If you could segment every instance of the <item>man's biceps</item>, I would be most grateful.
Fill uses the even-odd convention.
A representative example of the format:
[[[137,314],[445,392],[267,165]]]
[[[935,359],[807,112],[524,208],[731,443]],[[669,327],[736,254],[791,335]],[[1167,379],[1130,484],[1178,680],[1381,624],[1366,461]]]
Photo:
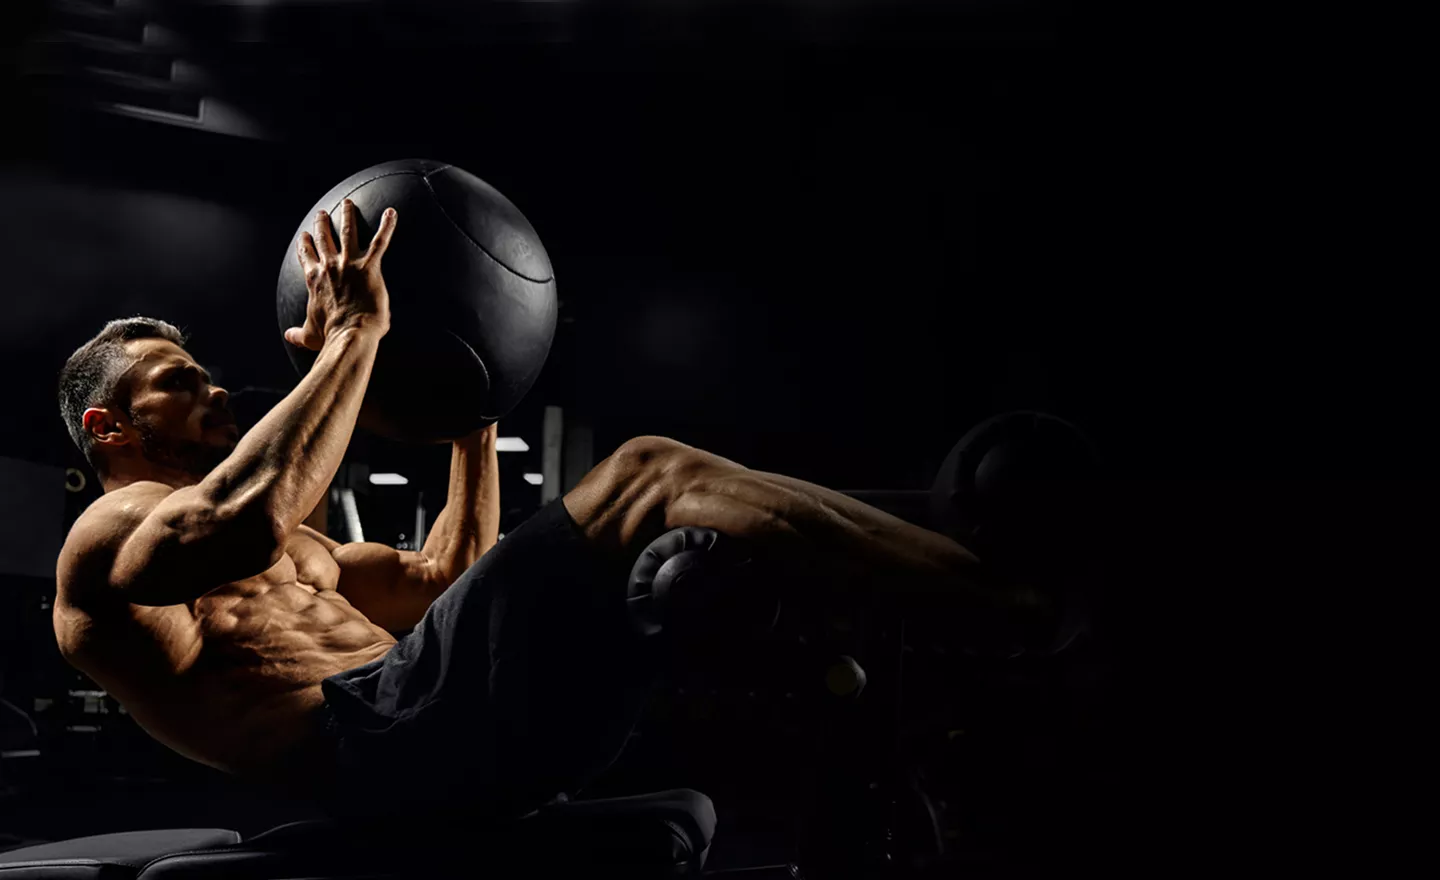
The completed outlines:
[[[296,533],[312,540],[322,547],[333,556],[337,551],[348,545],[334,539],[320,531],[302,523],[296,530]]]
[[[110,580],[113,585],[122,587],[131,584],[146,572],[156,569],[165,559],[160,544],[174,538],[152,524],[141,523],[120,543],[111,565]]]
[[[400,551],[387,545],[369,542],[350,542],[336,545],[331,555],[341,567],[371,568],[396,565]]]
[[[369,543],[348,543],[338,545],[331,555],[340,569],[340,586],[342,591],[347,584],[369,586],[391,586],[398,580],[401,570],[399,551],[386,545]]]

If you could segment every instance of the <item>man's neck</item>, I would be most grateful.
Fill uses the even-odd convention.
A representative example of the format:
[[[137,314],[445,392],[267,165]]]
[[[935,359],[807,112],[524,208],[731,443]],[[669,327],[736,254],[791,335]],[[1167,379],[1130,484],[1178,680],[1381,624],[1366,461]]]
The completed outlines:
[[[100,480],[106,493],[123,488],[138,482],[158,482],[178,489],[197,484],[200,478],[182,470],[157,466],[147,464],[145,468],[117,467]]]

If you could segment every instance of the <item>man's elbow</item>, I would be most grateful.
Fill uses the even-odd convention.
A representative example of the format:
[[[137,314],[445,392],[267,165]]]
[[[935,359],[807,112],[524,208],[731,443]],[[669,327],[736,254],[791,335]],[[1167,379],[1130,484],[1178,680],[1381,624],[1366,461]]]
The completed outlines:
[[[444,567],[422,556],[409,580],[411,591],[424,598],[427,604],[440,596],[463,574],[463,570],[456,572]]]
[[[433,557],[422,551],[402,551],[403,573],[399,579],[402,589],[431,597],[438,597],[468,569],[471,563],[463,555],[458,558],[447,558],[445,554]]]
[[[202,504],[185,511],[178,522],[172,522],[171,527],[181,545],[186,545],[208,557],[212,565],[222,570],[227,580],[236,580],[257,575],[276,565],[283,556],[289,536],[286,526],[262,504]]]
[[[278,564],[284,556],[288,536],[277,522],[270,518],[258,516],[243,518],[224,524],[220,540],[214,542],[214,548],[225,558],[215,560],[217,566],[223,568],[227,582],[259,575]]]

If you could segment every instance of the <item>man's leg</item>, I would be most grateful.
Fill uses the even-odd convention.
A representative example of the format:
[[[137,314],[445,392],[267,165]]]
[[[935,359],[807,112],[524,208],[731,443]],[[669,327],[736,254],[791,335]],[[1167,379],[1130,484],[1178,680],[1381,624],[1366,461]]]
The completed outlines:
[[[809,579],[818,589],[857,590],[903,609],[947,612],[960,625],[983,637],[998,627],[1044,632],[1054,624],[1058,612],[1050,596],[1040,590],[999,582],[972,553],[947,537],[919,527],[832,490],[786,476],[752,470],[720,457],[662,437],[640,437],[626,443],[587,475],[562,501],[588,540],[615,558],[633,560],[649,543],[669,529],[685,526],[712,528],[731,537],[751,541],[776,557],[789,559],[815,576]]]
[[[418,627],[382,659],[326,681],[326,697],[346,721],[342,747],[357,778],[391,780],[391,807],[437,799],[432,793],[458,789],[503,814],[519,815],[563,792],[574,793],[616,759],[644,707],[654,673],[644,641],[631,630],[626,614],[625,578],[640,553],[657,537],[678,526],[706,527],[755,544],[773,558],[790,559],[817,591],[853,590],[928,612],[940,611],[978,641],[1045,611],[1043,597],[994,584],[978,560],[953,541],[814,484],[758,471],[664,438],[644,437],[627,442],[563,498],[538,513],[483,557],[433,604]]]

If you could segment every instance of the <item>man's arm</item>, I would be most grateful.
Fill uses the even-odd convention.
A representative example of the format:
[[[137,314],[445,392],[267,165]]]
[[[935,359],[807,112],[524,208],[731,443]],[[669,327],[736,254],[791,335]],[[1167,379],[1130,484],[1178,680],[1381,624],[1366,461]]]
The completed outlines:
[[[422,553],[434,563],[438,577],[447,587],[497,543],[499,534],[500,498],[497,445],[498,425],[492,425],[454,443],[446,503],[428,535]]]
[[[330,235],[330,219],[322,213],[317,218],[317,237],[302,236],[300,257],[311,292],[306,328],[287,330],[286,339],[320,352],[313,366],[297,387],[248,432],[230,456],[196,485],[175,490],[157,502],[128,534],[115,555],[108,581],[134,605],[169,605],[186,603],[219,585],[261,573],[278,562],[287,539],[325,494],[351,437],[381,338],[389,328],[388,294],[380,273],[380,260],[395,226],[394,213],[387,213],[368,251],[359,251],[353,205],[346,201],[341,229],[342,246],[338,251]]]
[[[421,618],[432,601],[445,587],[434,579],[434,565],[420,552],[399,550],[388,545],[369,542],[341,543],[303,524],[296,532],[318,544],[331,554],[341,570],[336,590],[375,624],[389,631],[401,631],[414,626]]]
[[[375,543],[340,544],[318,535],[341,568],[338,591],[373,622],[391,631],[407,629],[417,624],[432,602],[498,541],[500,505],[496,438],[497,426],[493,425],[454,443],[447,500],[420,551],[406,551]]]

